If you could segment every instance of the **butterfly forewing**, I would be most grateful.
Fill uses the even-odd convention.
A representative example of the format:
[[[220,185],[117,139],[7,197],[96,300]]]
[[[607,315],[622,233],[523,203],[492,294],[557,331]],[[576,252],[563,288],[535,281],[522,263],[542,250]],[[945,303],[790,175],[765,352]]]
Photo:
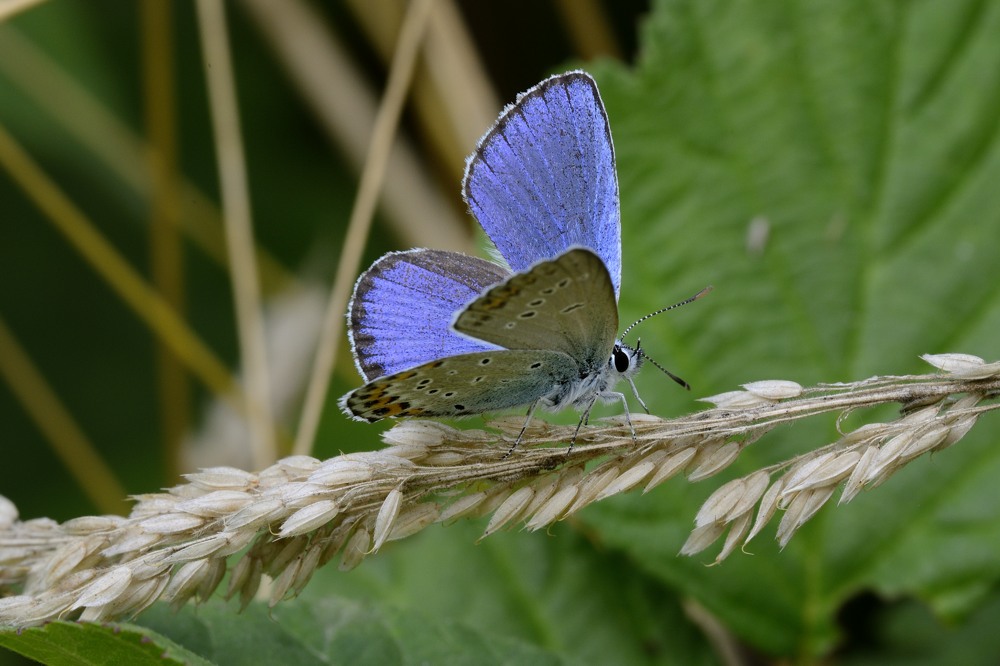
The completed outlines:
[[[550,261],[544,261],[490,289],[466,307],[456,318],[454,328],[460,333],[510,349],[552,350],[561,352],[576,360],[581,369],[589,370],[604,364],[612,351],[618,324],[617,304],[608,271],[602,260],[589,249],[575,248]]]
[[[348,330],[358,369],[367,380],[401,371],[442,357],[495,348],[454,333],[451,326],[454,314],[488,287],[509,277],[510,273],[494,263],[454,252],[421,249],[387,254],[374,263],[357,281],[348,316]]]
[[[525,271],[538,261],[556,256],[575,246],[591,247],[606,264],[616,296],[619,291],[621,268],[620,216],[614,152],[607,116],[594,79],[580,71],[550,77],[519,97],[516,103],[504,110],[494,127],[482,138],[468,162],[462,190],[470,209],[513,270]]]
[[[498,350],[448,357],[377,379],[346,395],[341,401],[341,408],[356,419],[370,421],[399,417],[455,417],[502,410],[532,404],[540,397],[573,380],[577,375],[576,362],[561,352],[536,350]]]

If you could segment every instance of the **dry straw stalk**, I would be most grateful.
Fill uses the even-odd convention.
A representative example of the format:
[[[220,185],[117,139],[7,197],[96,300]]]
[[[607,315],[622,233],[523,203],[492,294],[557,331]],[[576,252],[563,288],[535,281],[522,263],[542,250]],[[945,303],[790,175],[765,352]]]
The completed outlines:
[[[243,608],[256,596],[264,576],[270,577],[269,604],[300,593],[316,569],[339,555],[341,569],[351,569],[390,541],[403,538],[435,523],[491,515],[483,536],[519,523],[534,531],[566,518],[592,502],[640,487],[646,492],[680,472],[693,482],[716,474],[732,463],[741,451],[780,424],[830,412],[846,414],[855,409],[889,403],[902,404],[901,416],[887,423],[869,423],[811,451],[723,484],[700,508],[682,554],[698,553],[725,535],[717,562],[756,536],[780,512],[776,538],[782,546],[841,488],[840,504],[881,483],[916,457],[952,446],[970,430],[980,415],[999,406],[990,400],[1000,392],[1000,365],[962,354],[924,356],[943,373],[931,375],[876,377],[860,382],[803,388],[791,381],[756,381],[743,389],[706,399],[716,407],[674,420],[633,417],[635,439],[622,419],[583,428],[574,448],[536,445],[569,441],[575,428],[532,422],[513,456],[502,456],[523,424],[518,416],[492,421],[508,441],[484,430],[459,430],[431,421],[405,421],[386,433],[387,449],[320,460],[306,456],[288,457],[257,473],[222,466],[187,475],[187,482],[165,492],[139,496],[131,515],[82,517],[60,524],[48,519],[19,521],[15,505],[0,497],[0,625],[29,626],[57,618],[103,620],[135,615],[159,599],[178,605],[207,599],[231,570],[225,597],[238,597]]]

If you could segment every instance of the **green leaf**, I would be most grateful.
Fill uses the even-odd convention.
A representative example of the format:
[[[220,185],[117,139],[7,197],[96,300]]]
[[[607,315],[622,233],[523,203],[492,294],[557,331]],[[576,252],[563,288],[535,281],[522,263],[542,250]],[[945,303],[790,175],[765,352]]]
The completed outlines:
[[[624,242],[623,321],[715,284],[711,297],[640,326],[644,349],[690,381],[695,396],[730,390],[745,381],[780,377],[806,383],[929,370],[917,360],[922,352],[961,351],[999,359],[1000,148],[1000,4],[988,2],[706,2],[660,1],[645,26],[642,57],[634,72],[608,62],[595,70],[611,119],[619,166]],[[677,481],[647,497],[629,496],[584,511],[583,518],[607,543],[621,549],[652,575],[698,599],[743,639],[763,650],[782,655],[825,655],[839,639],[836,614],[845,602],[867,588],[889,595],[915,595],[954,617],[973,610],[996,583],[1000,571],[996,481],[1000,468],[995,417],[988,417],[954,449],[917,463],[844,508],[829,507],[780,554],[764,531],[750,557],[737,555],[715,569],[677,556],[698,506],[719,481],[691,487]],[[819,446],[837,437],[831,420],[779,429],[748,449],[729,477]],[[655,372],[645,372],[640,389],[655,413],[666,416],[685,412],[691,405]],[[767,221],[771,233],[762,252],[746,248],[747,228],[756,217]]]
[[[174,664],[193,666],[211,663],[165,637],[149,629],[128,624],[99,624],[56,621],[41,627],[19,630],[0,630],[0,645],[41,663],[56,666],[60,665],[97,664],[123,664],[168,666]]]
[[[465,521],[443,528],[434,528],[388,547],[348,574],[329,569],[319,572],[304,594],[305,599],[345,596],[360,600],[376,600],[403,608],[417,609],[434,617],[468,624],[485,634],[536,645],[572,663],[714,663],[711,650],[669,589],[636,570],[630,561],[560,525],[549,533],[498,533],[475,544],[485,524]]]
[[[563,663],[557,656],[531,645],[479,631],[457,622],[439,620],[419,611],[406,611],[384,605],[330,597],[284,603],[270,611],[261,603],[255,603],[238,616],[234,605],[212,602],[198,609],[187,608],[175,615],[161,605],[141,617],[141,621],[217,664],[279,663],[300,665],[321,664],[485,664],[522,663],[553,665]]]

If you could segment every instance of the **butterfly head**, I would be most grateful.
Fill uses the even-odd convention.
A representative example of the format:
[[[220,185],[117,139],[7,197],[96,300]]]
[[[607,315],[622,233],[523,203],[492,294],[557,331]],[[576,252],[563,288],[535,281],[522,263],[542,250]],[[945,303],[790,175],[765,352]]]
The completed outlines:
[[[635,348],[630,347],[619,340],[615,344],[608,362],[611,369],[623,378],[630,378],[637,373],[642,364],[645,357],[641,348],[641,344],[638,342]]]

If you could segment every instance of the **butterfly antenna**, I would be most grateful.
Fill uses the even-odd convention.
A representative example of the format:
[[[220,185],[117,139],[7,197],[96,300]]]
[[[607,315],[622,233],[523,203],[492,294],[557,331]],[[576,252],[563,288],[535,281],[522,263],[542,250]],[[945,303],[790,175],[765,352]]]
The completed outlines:
[[[701,298],[711,292],[713,287],[710,285],[691,297],[682,301],[655,311],[644,316],[639,319],[626,328],[621,335],[619,339],[624,340],[629,331],[633,329],[636,325],[649,319],[657,315],[690,303]],[[653,361],[661,370],[664,369]],[[682,380],[678,383],[684,384]],[[676,380],[678,379],[670,374]],[[664,370],[669,375],[670,373]]]
[[[668,370],[648,355],[641,347],[641,339],[637,341],[636,352],[643,358],[651,363],[660,370],[685,389],[691,391],[690,386],[686,381]],[[678,304],[679,305],[690,302],[704,294],[700,294],[688,300]],[[710,287],[702,292],[706,294]]]

